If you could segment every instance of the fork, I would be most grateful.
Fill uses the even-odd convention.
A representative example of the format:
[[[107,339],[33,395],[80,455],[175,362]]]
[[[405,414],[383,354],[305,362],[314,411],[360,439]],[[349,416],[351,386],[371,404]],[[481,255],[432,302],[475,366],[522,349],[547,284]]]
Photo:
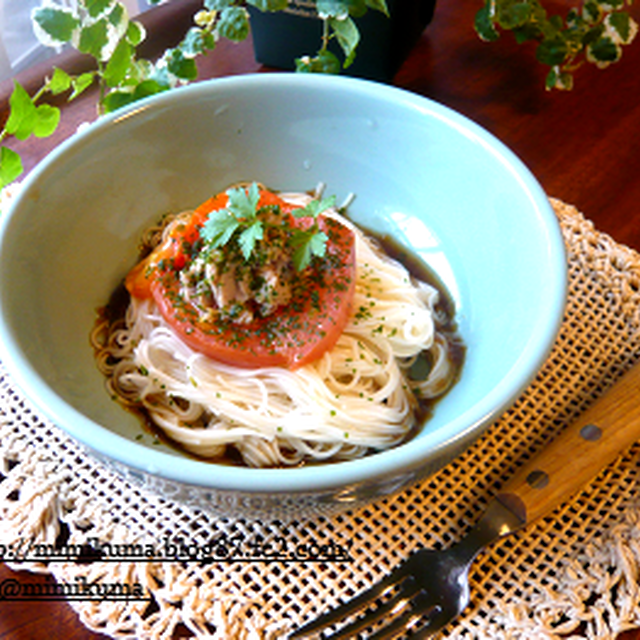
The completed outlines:
[[[628,371],[579,418],[536,456],[525,464],[491,501],[477,523],[462,540],[443,551],[418,549],[383,579],[351,599],[302,626],[288,636],[290,640],[311,637],[330,627],[334,629],[332,633],[321,637],[334,640],[355,638],[359,633],[372,629],[367,640],[379,640],[392,638],[401,633],[409,633],[410,638],[424,638],[439,631],[460,614],[470,602],[469,569],[476,556],[489,544],[527,525],[567,500],[625,449],[640,437],[640,402],[635,398],[640,386],[640,362]]]

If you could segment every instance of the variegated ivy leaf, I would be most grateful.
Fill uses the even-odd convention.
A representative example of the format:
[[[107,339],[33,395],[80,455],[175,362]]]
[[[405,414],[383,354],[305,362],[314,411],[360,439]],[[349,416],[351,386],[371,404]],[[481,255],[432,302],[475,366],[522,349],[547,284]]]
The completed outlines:
[[[71,41],[78,50],[88,54],[102,62],[107,62],[113,54],[121,39],[126,36],[130,23],[126,9],[120,2],[116,2],[108,11],[103,11],[97,19],[87,19],[82,22],[79,32],[74,33]]]
[[[76,47],[82,53],[88,54],[101,61],[105,60],[103,52],[107,50],[109,42],[108,27],[108,23],[106,19],[101,19],[82,27],[78,36]]]
[[[130,69],[133,55],[133,48],[124,37],[118,43],[108,61],[104,71],[103,78],[107,86],[112,88],[117,86],[124,81],[127,76]]]
[[[327,49],[319,50],[317,55],[313,57],[309,56],[303,56],[295,60],[297,72],[306,73],[316,73],[339,74],[341,70],[341,64],[337,56]]]
[[[38,39],[43,45],[55,47],[69,42],[80,25],[80,21],[71,10],[60,5],[52,4],[35,8],[32,12],[31,16],[35,34]]]
[[[586,57],[588,61],[593,63],[599,68],[604,69],[612,63],[618,61],[622,54],[621,47],[610,38],[605,36],[598,39],[587,46],[586,53]]]
[[[249,35],[249,19],[247,11],[243,7],[231,6],[224,9],[220,12],[217,27],[219,35],[232,41],[242,41]]]
[[[114,0],[85,0],[84,4],[90,17],[96,18],[108,8],[114,4]]]
[[[211,32],[205,29],[196,27],[191,27],[180,45],[180,49],[185,57],[190,58],[194,58],[199,55],[212,50],[215,48],[215,38]]]
[[[630,16],[627,12],[619,11],[608,15],[604,22],[605,26],[605,31],[608,36],[617,43],[626,45],[631,43],[636,37],[638,30],[638,25]]]
[[[144,27],[140,22],[134,20],[130,20],[127,26],[126,37],[128,41],[131,45],[135,47],[145,40],[146,36],[146,31]]]
[[[184,54],[180,48],[174,48],[166,51],[162,61],[166,66],[166,71],[172,76],[179,81],[188,82],[196,79],[198,74],[196,63],[193,58]]]
[[[573,76],[571,73],[561,70],[560,66],[554,66],[549,72],[546,77],[545,88],[548,90],[554,89],[563,90],[571,90],[573,87]]]

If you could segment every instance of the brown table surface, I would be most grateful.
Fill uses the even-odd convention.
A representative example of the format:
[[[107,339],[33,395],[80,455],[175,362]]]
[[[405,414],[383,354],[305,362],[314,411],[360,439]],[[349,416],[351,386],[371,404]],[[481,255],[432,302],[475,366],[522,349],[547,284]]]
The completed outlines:
[[[473,29],[474,13],[481,4],[478,0],[440,0],[434,19],[395,78],[393,83],[452,107],[482,125],[509,146],[527,164],[548,194],[575,205],[602,230],[618,241],[640,251],[640,83],[637,72],[640,67],[640,41],[625,50],[622,60],[605,71],[586,64],[577,74],[573,92],[548,92],[544,90],[544,68],[535,61],[531,45],[517,46],[509,33],[492,45],[479,41]],[[86,630],[65,602],[0,603],[0,640],[62,639],[69,640],[102,637]],[[151,56],[179,40],[201,2],[185,0],[153,9],[143,18],[154,37],[145,46],[145,54]],[[61,126],[52,138],[11,144],[20,153],[28,171],[82,122],[95,119],[95,93],[90,93],[64,108]],[[263,71],[255,61],[250,41],[239,44],[222,43],[200,65],[202,78]],[[40,582],[49,578],[0,566],[0,581],[11,577],[24,582]],[[49,62],[23,74],[20,79],[26,86],[35,85],[50,66]],[[55,62],[64,67],[75,69],[87,63],[76,55],[63,55]],[[0,83],[0,118],[6,117],[6,101],[11,89],[11,82]],[[640,631],[623,633],[625,640],[640,639]],[[630,9],[636,20],[640,22],[640,4]]]

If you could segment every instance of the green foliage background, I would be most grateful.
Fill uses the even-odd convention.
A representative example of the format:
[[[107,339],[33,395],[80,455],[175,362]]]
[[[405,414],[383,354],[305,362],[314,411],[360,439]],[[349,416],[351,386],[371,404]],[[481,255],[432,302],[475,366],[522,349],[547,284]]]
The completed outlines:
[[[117,0],[79,0],[75,11],[51,0],[33,11],[32,18],[35,33],[43,44],[50,46],[70,45],[95,59],[95,70],[74,76],[56,68],[35,95],[31,95],[16,81],[9,103],[9,115],[0,133],[0,143],[12,136],[20,140],[52,135],[60,121],[60,109],[45,102],[48,96],[68,94],[68,100],[74,99],[95,83],[99,86],[98,113],[108,113],[140,99],[195,80],[198,76],[196,57],[213,51],[221,38],[239,42],[248,36],[250,28],[247,6],[251,5],[264,12],[278,12],[287,8],[288,0],[203,0],[202,9],[195,14],[192,26],[177,46],[169,49],[156,61],[141,59],[136,51],[147,35],[142,24],[130,18],[124,5]],[[476,14],[475,29],[482,39],[495,42],[503,31],[510,31],[519,43],[536,42],[536,58],[550,69],[545,83],[548,89],[571,89],[574,71],[585,61],[603,67],[617,61],[622,54],[622,47],[632,42],[639,28],[626,11],[632,0],[584,0],[580,6],[570,10],[566,18],[548,14],[540,0],[478,0],[483,3]],[[323,24],[323,34],[317,51],[296,60],[297,72],[339,73],[353,62],[361,38],[356,21],[370,9],[389,15],[386,0],[314,0],[316,11]],[[6,145],[0,145],[0,189],[16,180],[24,171],[20,156]],[[343,55],[342,60],[327,49],[331,39],[338,41]]]

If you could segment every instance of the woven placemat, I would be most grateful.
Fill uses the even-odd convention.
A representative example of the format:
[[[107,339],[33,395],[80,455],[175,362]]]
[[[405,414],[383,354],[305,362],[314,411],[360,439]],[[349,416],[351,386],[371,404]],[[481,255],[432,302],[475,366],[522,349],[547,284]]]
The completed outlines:
[[[285,637],[287,629],[378,579],[418,546],[444,547],[460,537],[474,523],[491,496],[525,459],[538,450],[631,365],[640,346],[640,256],[597,231],[575,208],[553,200],[569,253],[570,291],[565,318],[557,343],[539,375],[517,403],[464,454],[423,483],[398,495],[347,514],[285,523],[222,519],[144,492],[102,467],[62,433],[35,412],[4,371],[0,370],[0,550],[11,565],[52,574],[86,626],[114,637],[169,638],[174,634],[220,639]],[[639,444],[625,452],[574,499],[547,518],[494,545],[479,557],[471,571],[472,602],[464,615],[442,633],[444,637],[457,638],[612,638],[625,629],[640,625],[640,504],[637,497]],[[43,562],[20,562],[20,558],[39,554]],[[13,597],[11,590],[0,591],[0,599]],[[71,556],[81,548],[85,562]],[[277,560],[285,548],[290,561]],[[135,557],[142,550],[150,556]]]

